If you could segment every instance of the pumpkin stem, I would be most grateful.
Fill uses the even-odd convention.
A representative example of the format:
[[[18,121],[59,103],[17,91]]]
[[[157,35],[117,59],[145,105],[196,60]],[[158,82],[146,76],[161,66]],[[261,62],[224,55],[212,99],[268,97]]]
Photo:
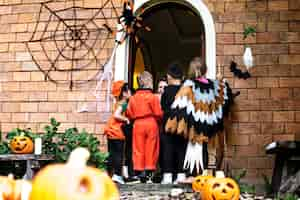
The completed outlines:
[[[202,176],[206,176],[213,175],[212,170],[205,169],[204,171],[203,169]]]
[[[88,159],[89,161],[90,154],[88,150],[84,148],[80,147],[72,151],[69,157],[67,164],[68,165],[74,168],[83,168],[86,166]]]
[[[216,178],[225,178],[225,176],[224,171],[217,171],[216,174]]]
[[[14,180],[14,176],[11,172],[8,176],[8,179],[13,180]]]

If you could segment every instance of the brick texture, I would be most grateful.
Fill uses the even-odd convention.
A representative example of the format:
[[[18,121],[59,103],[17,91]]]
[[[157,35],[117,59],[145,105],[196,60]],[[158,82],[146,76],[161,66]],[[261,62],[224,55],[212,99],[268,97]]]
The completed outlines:
[[[228,142],[225,158],[230,168],[236,171],[242,168],[248,169],[248,178],[257,178],[262,173],[271,174],[273,166],[273,160],[264,153],[264,145],[276,140],[287,140],[300,138],[299,130],[300,114],[300,6],[300,0],[263,0],[259,1],[229,0],[222,1],[206,0],[205,3],[213,15],[217,34],[217,63],[224,66],[224,76],[229,82],[234,91],[241,91],[241,95],[235,99],[235,104],[230,115],[231,121],[228,130]],[[97,102],[90,92],[91,88],[95,87],[95,83],[85,84],[70,91],[68,85],[57,85],[49,81],[45,82],[45,78],[32,60],[24,42],[30,38],[34,29],[41,0],[0,0],[0,125],[0,130],[5,133],[16,127],[23,128],[31,128],[35,131],[41,132],[52,116],[62,122],[60,131],[75,126],[85,129],[96,134],[102,143],[101,150],[106,150],[106,141],[103,135],[104,120],[110,114],[105,112],[77,113],[78,109],[87,102],[103,111],[105,98],[102,94],[101,102]],[[241,67],[243,53],[246,45],[250,46],[253,50],[255,65],[250,71],[252,77],[246,80],[238,79],[231,74],[228,67],[231,60],[236,60]],[[243,35],[244,27],[254,25],[258,31],[255,35],[244,40]],[[99,0],[81,0],[76,2],[77,6],[95,7],[99,6]],[[40,45],[33,45],[34,53],[44,64],[47,58],[42,54]],[[57,9],[61,9],[71,5],[69,0],[61,0],[50,6]],[[100,56],[104,60],[110,56],[113,46],[113,39],[108,47]],[[68,80],[67,74],[55,72],[51,75],[60,80]],[[48,44],[47,48],[50,56],[55,56],[55,46]],[[104,11],[110,18],[113,14],[109,8]],[[93,73],[95,69],[85,70],[85,75]],[[67,67],[68,63],[61,62],[60,67]],[[85,12],[81,16],[89,17],[91,13]],[[42,32],[44,24],[37,30]],[[54,28],[56,24],[50,24],[50,29]],[[86,77],[81,74],[76,74],[77,77]],[[110,19],[110,23],[114,24],[115,19]],[[119,7],[120,1],[115,1]]]

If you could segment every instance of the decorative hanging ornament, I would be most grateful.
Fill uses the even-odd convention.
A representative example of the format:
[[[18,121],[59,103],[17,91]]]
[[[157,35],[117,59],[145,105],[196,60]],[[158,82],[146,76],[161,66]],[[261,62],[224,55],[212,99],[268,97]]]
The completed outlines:
[[[251,49],[250,47],[246,47],[243,57],[243,61],[245,66],[246,66],[247,70],[248,70],[253,67],[254,63],[253,65],[253,58],[252,54]]]

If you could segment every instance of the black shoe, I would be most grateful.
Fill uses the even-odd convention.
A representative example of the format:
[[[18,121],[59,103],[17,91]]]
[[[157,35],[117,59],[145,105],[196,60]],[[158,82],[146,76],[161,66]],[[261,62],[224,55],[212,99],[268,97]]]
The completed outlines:
[[[130,177],[125,180],[126,183],[129,184],[136,184],[141,183],[140,178],[137,176],[132,176],[134,177]]]
[[[144,171],[140,173],[138,177],[139,177],[141,183],[146,183],[148,179],[145,171]]]

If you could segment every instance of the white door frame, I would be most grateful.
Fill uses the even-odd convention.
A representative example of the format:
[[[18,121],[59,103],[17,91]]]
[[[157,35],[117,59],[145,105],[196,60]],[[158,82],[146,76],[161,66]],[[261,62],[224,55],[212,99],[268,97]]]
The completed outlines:
[[[136,0],[134,7],[134,11],[136,15],[140,14],[142,9],[144,11],[156,5],[167,2],[172,2],[185,5],[189,7],[195,11],[199,16],[204,24],[205,36],[205,49],[206,63],[208,68],[207,77],[212,79],[216,79],[216,36],[215,27],[212,15],[206,5],[200,0]],[[128,38],[123,44],[119,46],[116,53],[116,57],[114,79],[117,80],[123,80],[128,81],[128,70],[129,48],[129,40]]]

